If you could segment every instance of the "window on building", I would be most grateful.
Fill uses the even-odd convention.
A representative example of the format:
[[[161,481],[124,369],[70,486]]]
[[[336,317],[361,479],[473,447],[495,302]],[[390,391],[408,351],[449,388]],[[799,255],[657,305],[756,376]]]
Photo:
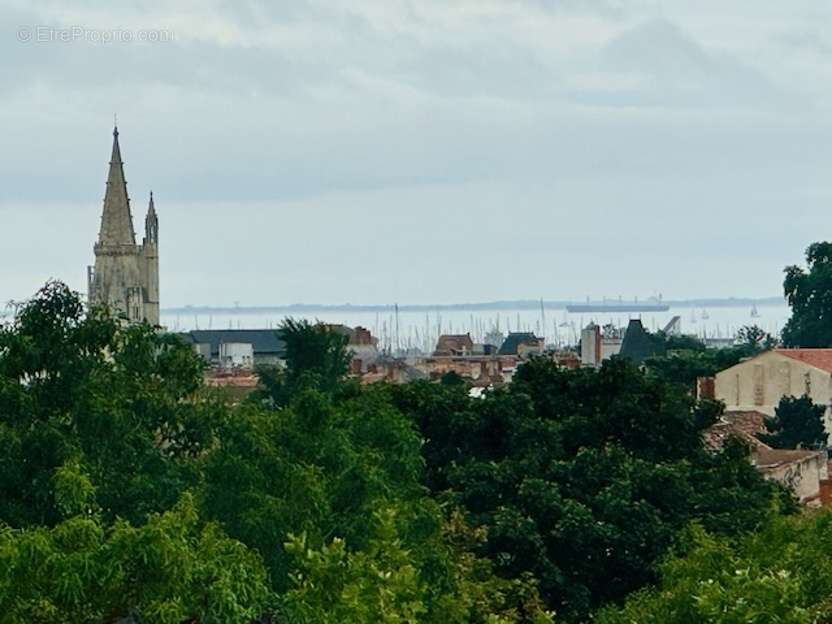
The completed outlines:
[[[765,404],[765,367],[761,364],[755,364],[753,370],[753,395],[754,405],[761,406]]]

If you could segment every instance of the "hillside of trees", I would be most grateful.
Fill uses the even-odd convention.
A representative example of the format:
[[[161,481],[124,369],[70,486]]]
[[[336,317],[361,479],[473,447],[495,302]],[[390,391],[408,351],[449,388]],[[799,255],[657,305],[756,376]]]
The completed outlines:
[[[808,622],[828,612],[829,574],[811,575],[815,558],[803,558],[789,544],[826,554],[829,516],[795,517],[796,502],[782,487],[762,479],[748,460],[748,449],[737,441],[716,454],[703,450],[700,433],[717,419],[721,405],[696,401],[670,371],[641,370],[615,357],[597,371],[558,369],[551,361],[535,359],[520,368],[512,385],[474,399],[460,381],[364,386],[348,378],[345,339],[320,326],[288,321],[281,330],[289,346],[286,370],[263,370],[261,388],[240,404],[230,404],[202,385],[202,361],[176,337],[141,326],[124,326],[98,309],[87,314],[79,296],[60,283],[50,283],[20,309],[12,322],[0,328],[0,623],[198,622],[507,624],[512,623],[749,621]],[[763,619],[765,613],[786,613],[782,619]],[[749,591],[748,605],[737,603]]]

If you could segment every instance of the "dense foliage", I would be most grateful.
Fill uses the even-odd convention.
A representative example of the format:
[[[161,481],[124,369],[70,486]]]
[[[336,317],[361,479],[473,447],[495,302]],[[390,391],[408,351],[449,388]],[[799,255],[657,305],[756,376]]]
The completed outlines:
[[[704,452],[699,433],[718,416],[720,405],[695,402],[685,389],[615,358],[598,370],[563,370],[543,358],[522,365],[510,387],[473,399],[460,379],[367,388],[345,378],[349,356],[343,336],[317,324],[286,322],[280,334],[288,346],[287,368],[262,372],[263,386],[242,404],[224,403],[202,387],[202,364],[188,345],[148,327],[124,325],[100,310],[85,311],[77,295],[52,282],[21,308],[12,323],[0,329],[0,622],[110,622],[129,615],[142,622],[251,622],[263,618],[280,623],[317,624],[321,622],[464,624],[546,623],[585,620],[595,608],[621,600],[659,578],[660,563],[693,521],[714,535],[737,536],[766,524],[771,514],[791,510],[792,499],[750,467],[745,447],[730,443],[718,455]]]
[[[158,334],[147,326],[126,326],[98,311],[86,316],[81,301],[61,284],[51,283],[19,311],[12,324],[0,328],[0,519],[13,526],[54,525],[63,518],[52,484],[59,474],[81,466],[95,492],[95,505],[106,521],[119,517],[139,522],[150,512],[169,510],[185,490],[197,483],[196,459],[210,439],[210,407],[187,400],[202,386],[202,365],[174,336]]]
[[[247,403],[230,407],[202,389],[202,365],[192,350],[177,338],[143,326],[125,326],[98,309],[86,314],[77,295],[53,282],[20,309],[12,323],[0,329],[0,559],[0,605],[5,606],[2,622],[107,622],[132,614],[146,622],[249,622],[262,615],[286,622],[354,621],[359,622],[550,622],[532,578],[502,579],[494,575],[491,562],[472,552],[486,536],[432,498],[422,483],[421,439],[409,419],[394,408],[385,389],[364,390],[343,380],[346,359],[343,339],[315,325],[287,323],[282,332],[290,348],[289,366]]]
[[[426,382],[393,388],[397,405],[417,421],[425,439],[424,455],[428,464],[427,481],[431,488],[466,508],[473,523],[488,527],[488,540],[480,550],[491,558],[499,574],[512,578],[529,573],[538,579],[543,599],[565,619],[582,619],[596,606],[618,599],[654,580],[659,560],[673,544],[677,532],[694,520],[719,534],[735,535],[755,528],[765,520],[780,489],[761,479],[748,460],[745,447],[730,443],[719,455],[703,451],[699,433],[714,421],[721,407],[711,403],[695,403],[687,392],[641,372],[624,359],[613,358],[598,370],[564,370],[541,358],[522,365],[509,388],[477,400],[452,387],[440,389]],[[785,509],[793,504],[785,497],[781,497]]]
[[[15,624],[54,622],[77,624],[108,622],[129,614],[140,614],[144,621],[175,624],[194,619],[206,622],[250,622],[266,610],[270,596],[266,573],[258,558],[240,543],[226,537],[217,525],[200,523],[192,499],[187,495],[169,512],[151,515],[141,527],[135,527],[121,520],[107,526],[98,516],[76,515],[52,527],[33,527],[23,530],[0,528],[0,621]]]
[[[823,405],[816,405],[808,395],[802,397],[784,396],[775,409],[775,416],[765,419],[766,433],[757,435],[761,440],[774,448],[785,449],[808,448],[825,448],[828,436],[825,430],[824,421],[824,415],[827,408]]]
[[[685,624],[693,622],[726,624],[767,623],[790,624],[812,624],[832,621],[832,566],[827,565],[828,553],[832,552],[832,513],[826,512],[799,517],[773,519],[760,531],[736,541],[712,535],[698,527],[691,529],[684,541],[687,554],[669,559],[661,566],[659,587],[642,591],[631,597],[623,608],[606,610],[595,620],[600,624]]]
[[[347,346],[347,337],[335,331],[325,324],[313,324],[305,320],[297,320],[288,317],[277,332],[279,337],[285,343],[285,368],[273,365],[260,365],[257,370],[260,380],[260,387],[251,398],[255,401],[270,407],[281,407],[289,403],[298,391],[304,387],[314,386],[325,392],[331,393],[336,391],[342,383],[349,367],[351,356]]]
[[[832,347],[832,325],[829,321],[832,316],[832,242],[818,242],[810,245],[806,252],[807,270],[797,266],[790,266],[785,269],[784,294],[793,311],[782,332],[782,338],[784,345],[792,347]]]
[[[664,342],[663,355],[648,358],[645,365],[649,373],[664,381],[681,385],[691,391],[695,390],[696,379],[704,377],[712,377],[718,372],[734,365],[745,359],[776,346],[776,339],[756,325],[742,327],[738,332],[735,343],[730,346],[718,348],[708,348],[703,341],[691,336],[668,336],[659,332],[653,339]]]

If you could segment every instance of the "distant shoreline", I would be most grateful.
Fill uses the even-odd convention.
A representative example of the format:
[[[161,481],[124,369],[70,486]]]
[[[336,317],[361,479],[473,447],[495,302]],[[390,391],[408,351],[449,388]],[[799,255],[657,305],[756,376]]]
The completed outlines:
[[[395,304],[336,304],[332,305],[299,303],[284,305],[245,306],[191,306],[164,308],[162,314],[247,314],[285,312],[305,313],[326,312],[370,312],[389,313],[395,311]],[[399,312],[466,311],[537,310],[541,305],[541,300],[510,300],[475,303],[447,304],[400,304],[398,308]],[[763,298],[712,298],[661,301],[673,308],[708,308],[766,306],[781,306],[786,305],[784,297],[767,297]],[[587,302],[574,300],[550,301],[543,300],[543,307],[549,309],[565,309],[567,305],[582,304]],[[609,304],[618,301],[610,299]]]

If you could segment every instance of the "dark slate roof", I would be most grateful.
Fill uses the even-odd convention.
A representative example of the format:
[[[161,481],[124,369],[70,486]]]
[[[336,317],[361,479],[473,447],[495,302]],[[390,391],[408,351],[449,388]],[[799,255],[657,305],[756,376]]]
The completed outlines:
[[[498,350],[499,355],[517,355],[519,346],[526,343],[537,344],[539,340],[533,332],[510,332]]]
[[[661,355],[660,350],[654,340],[648,335],[639,319],[631,319],[626,330],[619,355],[630,359],[636,364],[640,364],[647,358],[656,355]]]
[[[194,344],[205,344],[210,343],[212,355],[219,355],[219,344],[224,343],[248,343],[253,345],[254,355],[268,355],[283,356],[285,352],[285,342],[278,337],[277,329],[244,329],[232,330],[193,330],[187,333]]]

